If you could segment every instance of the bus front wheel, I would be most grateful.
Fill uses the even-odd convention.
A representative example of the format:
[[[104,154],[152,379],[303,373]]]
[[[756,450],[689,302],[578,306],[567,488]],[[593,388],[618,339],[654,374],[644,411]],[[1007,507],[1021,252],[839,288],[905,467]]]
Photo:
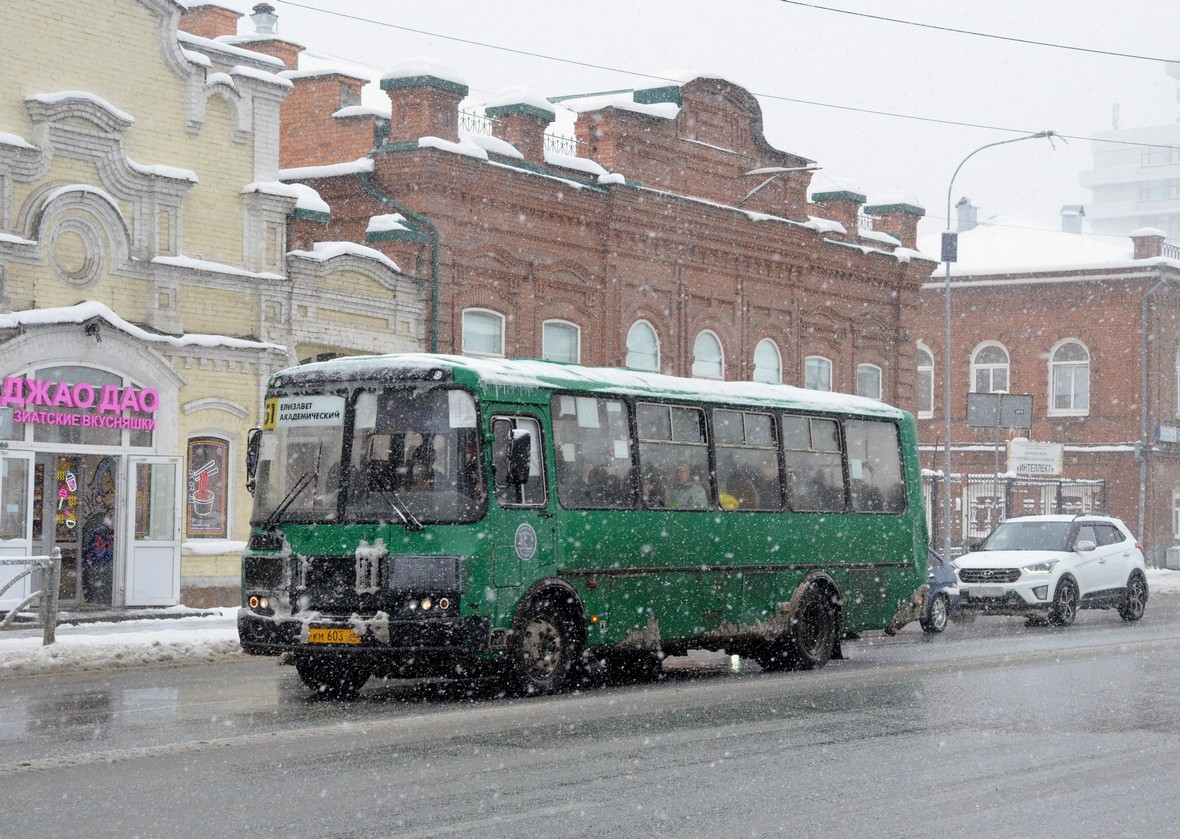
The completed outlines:
[[[576,622],[554,594],[543,594],[530,601],[521,615],[510,645],[508,671],[510,685],[516,692],[527,695],[551,694],[568,689],[574,683],[582,658],[583,645]]]
[[[756,659],[763,670],[809,670],[823,667],[831,657],[837,641],[838,618],[831,593],[822,585],[812,581],[802,593],[785,632],[768,646]]]

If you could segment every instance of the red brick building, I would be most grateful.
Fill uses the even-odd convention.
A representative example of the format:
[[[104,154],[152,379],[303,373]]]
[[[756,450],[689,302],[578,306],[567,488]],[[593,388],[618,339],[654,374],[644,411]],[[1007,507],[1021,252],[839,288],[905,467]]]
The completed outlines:
[[[774,381],[863,393],[905,406],[914,404],[914,331],[918,289],[934,264],[914,250],[921,209],[906,203],[864,208],[864,196],[837,191],[807,198],[811,161],[771,147],[763,137],[760,106],[749,92],[722,79],[706,78],[577,105],[577,157],[547,151],[545,133],[555,109],[536,94],[505,98],[484,108],[493,135],[460,134],[460,104],[469,90],[454,72],[415,62],[387,74],[380,83],[390,99],[388,112],[358,106],[363,79],[333,71],[299,71],[300,48],[263,30],[249,38],[235,38],[236,18],[216,6],[195,6],[188,15],[203,33],[283,59],[294,88],[282,107],[282,177],[312,186],[332,209],[327,231],[314,220],[296,221],[291,240],[338,237],[379,248],[420,281],[428,304],[426,350],[567,359],[595,365],[638,366],[679,375]],[[877,232],[861,233],[858,214],[873,214]]]
[[[1148,229],[1137,231],[1125,245],[1103,245],[1097,253],[1087,238],[1062,232],[1038,236],[1001,223],[981,226],[960,235],[959,260],[951,271],[952,338],[951,373],[952,472],[972,478],[952,485],[954,545],[978,541],[998,520],[998,506],[1006,502],[1006,515],[1052,512],[1104,511],[1121,518],[1143,540],[1149,564],[1163,565],[1165,548],[1180,543],[1180,451],[1175,431],[1180,422],[1180,253],[1164,254],[1163,233]],[[921,321],[917,330],[919,374],[918,413],[924,466],[942,473],[945,435],[945,273],[940,265],[920,292]],[[967,426],[967,393],[1003,392],[1032,395],[1031,430]],[[1009,461],[1007,447],[1012,438],[1024,438],[1061,457],[1060,472],[1039,463],[1034,478],[1023,473],[1020,458]],[[937,496],[932,507],[936,531],[943,511]],[[1010,248],[1012,238],[1028,238],[1022,250]],[[1000,474],[1009,477],[995,481],[998,438]]]

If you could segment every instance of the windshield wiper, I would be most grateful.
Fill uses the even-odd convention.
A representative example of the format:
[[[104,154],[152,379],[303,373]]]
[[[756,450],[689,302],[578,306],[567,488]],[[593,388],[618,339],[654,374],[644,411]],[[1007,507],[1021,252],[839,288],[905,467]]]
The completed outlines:
[[[408,530],[415,531],[422,530],[423,526],[395,490],[390,487],[380,487],[379,491],[381,496],[393,511],[397,513]]]
[[[271,530],[280,523],[283,515],[305,489],[316,481],[318,474],[314,469],[304,473],[262,525],[262,529]]]

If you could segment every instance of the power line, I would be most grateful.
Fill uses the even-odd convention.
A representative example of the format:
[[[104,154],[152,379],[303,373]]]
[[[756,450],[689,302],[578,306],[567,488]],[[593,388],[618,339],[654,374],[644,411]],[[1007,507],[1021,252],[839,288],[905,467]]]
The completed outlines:
[[[956,28],[900,19],[843,9],[834,8],[795,0],[779,0],[790,5],[875,20],[889,23],[1009,42],[1105,56],[1165,63],[1174,62],[1179,59],[1169,59],[1151,56],[1075,46]]]
[[[419,35],[558,63],[678,84],[683,83],[682,79],[630,70],[607,65],[581,61],[441,34],[338,11],[328,10],[292,0],[276,0],[284,5],[332,16]],[[751,91],[756,98],[884,117],[955,127],[976,129],[1007,133],[1028,134],[1040,129],[1019,128],[961,121],[838,104]],[[1177,148],[1173,145],[1119,140],[1056,133],[1062,139],[1133,146],[1143,148]],[[845,13],[845,11],[791,0],[779,0],[782,2],[821,10]],[[846,13],[891,22],[923,26],[927,25],[851,12]],[[1067,49],[1083,49],[1027,40],[1030,44]],[[345,61],[354,61],[344,56],[336,56],[318,51],[323,55]],[[980,33],[949,29],[949,31],[1000,38]],[[1104,53],[1132,58],[1147,57],[1113,53]],[[935,29],[948,29],[944,27],[929,26]],[[1093,50],[1081,50],[1091,52],[1104,52]]]

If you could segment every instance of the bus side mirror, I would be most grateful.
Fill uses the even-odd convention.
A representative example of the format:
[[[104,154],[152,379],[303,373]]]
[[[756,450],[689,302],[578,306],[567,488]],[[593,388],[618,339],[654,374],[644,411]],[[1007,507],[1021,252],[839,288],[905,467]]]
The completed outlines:
[[[507,479],[508,484],[521,485],[528,483],[531,449],[531,435],[526,431],[515,430],[513,434],[510,446]]]
[[[255,476],[260,456],[261,428],[251,428],[248,433],[246,453],[246,487],[250,494],[254,494],[255,486]]]

